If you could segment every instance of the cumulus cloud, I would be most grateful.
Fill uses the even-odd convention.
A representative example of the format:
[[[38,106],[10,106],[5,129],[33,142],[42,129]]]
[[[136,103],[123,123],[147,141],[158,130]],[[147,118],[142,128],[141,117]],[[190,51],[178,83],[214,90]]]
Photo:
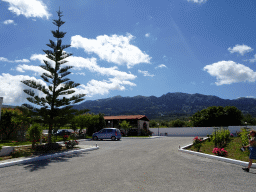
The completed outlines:
[[[167,68],[166,65],[162,64],[161,64],[156,67],[155,68],[155,69],[160,68]]]
[[[8,10],[19,16],[19,15],[23,15],[28,18],[31,17],[39,17],[41,18],[46,17],[48,20],[51,15],[47,10],[47,8],[45,4],[40,0],[3,0],[1,1],[7,2],[9,3],[9,7]]]
[[[232,48],[230,47],[229,46],[228,51],[231,53],[235,53],[236,52],[240,54],[240,55],[244,55],[244,54],[249,52],[253,50],[252,48],[246,45],[238,45],[237,43],[237,45]]]
[[[97,59],[95,58],[87,58],[71,56],[65,59],[69,61],[62,66],[64,66],[68,65],[69,66],[73,66],[72,70],[76,70],[80,71],[84,69],[88,70],[93,73],[98,73],[98,74],[103,76],[107,76],[108,78],[107,80],[99,81],[94,79],[90,81],[85,85],[81,84],[79,88],[75,88],[73,89],[77,92],[76,93],[86,94],[87,97],[90,97],[96,94],[100,94],[103,95],[109,93],[109,91],[114,90],[118,90],[122,91],[126,89],[126,86],[135,86],[137,85],[130,81],[133,80],[138,76],[136,76],[132,74],[121,71],[120,72],[116,66],[108,68],[102,67],[97,64]],[[44,64],[43,60],[51,61],[45,56],[47,55],[39,54],[33,54],[30,59],[35,61],[36,60],[40,61],[40,63]],[[28,69],[28,67],[24,65],[22,66],[18,66],[21,67],[23,71],[24,70],[35,70],[36,72],[36,68],[34,68]],[[82,72],[77,72],[72,74],[81,75],[86,75]]]
[[[150,75],[148,71],[144,71],[138,70],[138,72],[143,74],[144,76],[148,76],[152,77],[156,75],[151,74]]]
[[[200,3],[198,4],[203,3],[204,3],[208,0],[188,0],[188,2]]]
[[[37,82],[43,84],[41,85],[46,86],[46,83],[42,80],[39,79],[39,80],[34,77],[27,76],[22,75],[18,75],[14,76],[7,73],[2,73],[2,75],[0,75],[0,80],[1,84],[0,89],[0,94],[4,99],[3,103],[6,104],[19,105],[23,103],[27,103],[29,102],[25,99],[29,96],[27,94],[22,91],[25,89],[31,89],[31,88],[22,83],[21,82],[21,81],[26,80],[33,80]],[[35,91],[36,95],[39,95],[40,97],[44,96],[44,94],[36,90]]]
[[[144,35],[146,36],[144,37],[149,37],[150,35],[150,33],[148,33]]]
[[[78,92],[86,94],[89,97],[94,96],[92,95],[98,94],[102,95],[107,94],[112,90],[117,90],[124,91],[125,89],[125,85],[134,86],[136,86],[137,85],[133,83],[128,81],[121,81],[120,79],[116,78],[109,78],[109,80],[105,80],[101,81],[95,80],[94,79],[88,82],[87,85],[80,85],[81,88],[77,89]]]
[[[79,75],[85,76],[85,73],[83,72],[79,72],[74,74]]]
[[[233,61],[219,61],[219,62],[211,64],[212,65],[206,65],[203,69],[208,72],[211,76],[215,76],[217,78],[217,82],[214,83],[217,85],[230,84],[235,83],[248,81],[249,82],[255,82],[256,80],[256,72],[255,72],[251,69],[241,64],[236,63]]]
[[[48,71],[47,71],[42,68],[38,66],[28,65],[24,64],[22,65],[18,65],[16,68],[17,71],[24,73],[26,71],[33,71],[36,73],[33,75],[41,75],[43,73],[48,73]]]
[[[255,53],[254,58],[248,60],[252,63],[256,62],[256,55]],[[246,59],[245,61],[247,61]]]
[[[86,69],[90,71],[91,72],[95,72],[101,74],[99,75],[108,76],[113,76],[123,80],[133,80],[137,77],[136,76],[130,73],[122,72],[124,71],[119,71],[117,67],[116,66],[108,68],[102,67],[100,67],[97,63],[97,59],[95,58],[87,58],[72,56],[69,57],[64,60],[67,60],[69,62],[63,65],[64,66],[68,65],[69,66],[73,66],[72,70],[79,70]],[[33,60],[39,60],[42,64],[44,63],[43,60],[45,60],[49,61],[49,59],[45,56],[47,55],[39,54],[33,54],[30,59]]]
[[[7,25],[10,24],[15,24],[13,20],[5,20],[3,23]]]
[[[71,38],[71,47],[78,48],[83,48],[85,52],[90,53],[94,53],[98,55],[101,59],[110,62],[120,65],[126,64],[129,69],[135,65],[142,63],[150,63],[150,61],[151,57],[145,53],[144,53],[137,47],[131,44],[130,45],[130,41],[135,38],[130,34],[127,34],[127,36],[121,36],[115,35],[109,36],[105,35],[99,36],[95,39],[91,39],[83,38],[83,37],[79,35],[73,36]]]
[[[30,62],[28,59],[16,60],[13,61],[11,60],[6,59],[8,58],[0,57],[0,61],[4,62],[17,63],[26,63]]]

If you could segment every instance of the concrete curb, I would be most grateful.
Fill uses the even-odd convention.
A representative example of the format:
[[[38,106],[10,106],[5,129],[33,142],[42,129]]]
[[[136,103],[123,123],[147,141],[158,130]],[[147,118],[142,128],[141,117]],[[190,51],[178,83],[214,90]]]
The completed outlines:
[[[12,161],[3,163],[0,163],[0,168],[14,165],[26,163],[30,163],[30,162],[42,160],[56,157],[65,156],[73,154],[76,154],[88,151],[90,151],[94,150],[99,149],[99,146],[95,147],[93,147],[85,149],[81,149],[69,151],[67,152],[57,153],[46,155],[39,156],[30,158],[25,158],[21,160]]]
[[[248,166],[248,162],[237,160],[232,159],[218,156],[212,155],[207,154],[193,151],[184,149],[186,148],[193,145],[193,144],[194,143],[190,144],[180,148],[178,151],[185,153],[187,153],[191,154],[196,155],[207,158],[214,159],[225,162],[235,164],[246,167]],[[253,163],[251,167],[252,168],[256,168],[256,163]],[[208,138],[203,139],[205,140]]]
[[[154,136],[150,137],[123,137],[120,139],[153,139],[162,137],[164,136]]]

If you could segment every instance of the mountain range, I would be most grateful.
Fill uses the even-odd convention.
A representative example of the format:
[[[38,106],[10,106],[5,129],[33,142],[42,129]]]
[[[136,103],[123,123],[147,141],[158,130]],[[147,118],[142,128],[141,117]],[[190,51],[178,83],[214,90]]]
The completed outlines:
[[[134,115],[138,114],[145,115],[150,119],[155,119],[163,117],[180,116],[190,116],[197,112],[210,106],[234,106],[241,110],[243,114],[249,113],[253,116],[256,116],[256,99],[252,98],[240,98],[232,100],[226,99],[222,99],[216,96],[208,95],[197,94],[192,94],[176,92],[177,93],[169,93],[165,94],[160,97],[150,96],[143,96],[127,97],[117,96],[109,98],[96,100],[90,100],[73,106],[73,108],[78,109],[83,109],[85,108],[90,110],[90,113],[102,113],[107,116],[112,115]]]

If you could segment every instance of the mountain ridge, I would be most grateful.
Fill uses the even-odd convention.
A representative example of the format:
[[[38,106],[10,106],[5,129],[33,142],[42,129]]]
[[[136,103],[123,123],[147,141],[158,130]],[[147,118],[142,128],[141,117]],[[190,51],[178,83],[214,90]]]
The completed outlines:
[[[81,109],[85,108],[90,110],[90,113],[103,113],[106,115],[124,115],[141,114],[146,116],[151,119],[164,116],[168,116],[176,114],[191,115],[198,111],[206,108],[210,106],[235,106],[244,113],[249,113],[255,116],[256,114],[256,99],[252,98],[240,98],[232,100],[228,99],[222,99],[216,96],[212,95],[205,95],[197,93],[193,94],[183,93],[179,92],[171,93],[170,92],[159,97],[153,96],[142,96],[140,95],[132,97],[123,97],[119,95],[113,97],[102,99],[86,101],[77,105],[74,105],[73,108],[77,109]]]

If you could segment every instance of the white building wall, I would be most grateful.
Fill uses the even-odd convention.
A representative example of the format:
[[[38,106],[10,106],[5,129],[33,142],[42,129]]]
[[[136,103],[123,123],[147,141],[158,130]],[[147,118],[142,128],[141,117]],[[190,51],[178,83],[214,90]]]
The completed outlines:
[[[139,120],[138,121],[138,129],[143,129],[143,127],[144,121],[147,125],[147,130],[149,127],[149,121]]]
[[[153,132],[152,136],[157,136],[158,134],[158,129],[159,131],[159,135],[162,136],[194,136],[192,137],[199,136],[204,136],[204,137],[213,133],[214,131],[213,127],[181,127],[179,128],[149,128],[149,130]],[[239,132],[241,128],[245,127],[243,126],[229,126],[228,129],[229,129],[231,133],[235,134],[237,130],[238,133]],[[256,126],[247,126],[247,128],[252,128],[250,129],[256,130]]]

